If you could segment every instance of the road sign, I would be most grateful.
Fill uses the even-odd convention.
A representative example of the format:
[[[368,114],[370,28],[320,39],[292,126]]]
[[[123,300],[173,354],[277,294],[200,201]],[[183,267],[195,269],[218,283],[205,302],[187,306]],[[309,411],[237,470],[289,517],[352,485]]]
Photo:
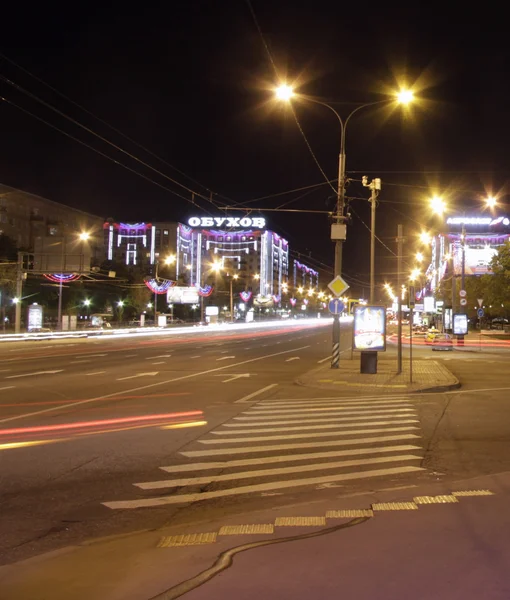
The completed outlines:
[[[459,291],[459,295],[461,298],[465,298],[467,294],[466,290],[462,289]]]
[[[332,291],[334,295],[338,297],[342,295],[350,286],[343,280],[341,276],[337,276],[328,284],[328,288]]]
[[[465,298],[461,298],[460,303],[463,307],[464,306],[467,304],[467,299]]]
[[[339,298],[335,298],[330,301],[328,307],[331,314],[341,314],[345,308],[344,304]]]
[[[410,284],[409,289],[409,299],[408,303],[409,307],[415,307],[416,301],[416,297],[415,286]]]
[[[484,310],[483,308],[479,308],[477,311],[478,318],[480,318],[480,319],[484,317]]]
[[[477,299],[479,307],[482,307],[483,303],[483,298],[479,298]]]

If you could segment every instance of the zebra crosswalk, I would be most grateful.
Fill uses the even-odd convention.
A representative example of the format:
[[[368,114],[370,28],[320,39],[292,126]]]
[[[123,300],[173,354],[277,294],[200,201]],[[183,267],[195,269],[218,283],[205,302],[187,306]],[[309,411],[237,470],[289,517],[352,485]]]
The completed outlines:
[[[420,427],[414,404],[408,398],[365,398],[342,399],[338,398],[272,399],[259,402],[191,444],[180,453],[185,463],[159,466],[169,478],[133,484],[140,491],[147,491],[147,497],[107,502],[103,504],[112,509],[127,509],[182,504],[245,495],[268,495],[305,488],[321,488],[336,484],[345,485],[355,481],[417,473],[424,470],[421,465]],[[150,495],[163,489],[164,495]]]

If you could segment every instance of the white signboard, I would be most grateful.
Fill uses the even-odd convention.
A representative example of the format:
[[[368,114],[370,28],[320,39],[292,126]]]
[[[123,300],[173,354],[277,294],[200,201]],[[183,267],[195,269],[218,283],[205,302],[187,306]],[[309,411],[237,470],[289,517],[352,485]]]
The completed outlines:
[[[217,316],[219,313],[219,307],[217,306],[206,306],[205,308],[205,312],[206,316]]]
[[[264,229],[266,224],[265,222],[265,218],[259,217],[192,217],[188,219],[188,225],[191,227],[207,227],[230,228],[228,229],[237,228],[249,228]]]
[[[435,304],[434,297],[430,296],[425,296],[424,299],[424,312],[434,312],[435,310]]]
[[[199,298],[198,291],[196,287],[174,286],[167,289],[167,304],[195,304],[199,303]]]
[[[43,327],[43,307],[35,303],[30,305],[28,311],[28,326],[27,328],[29,332]]]

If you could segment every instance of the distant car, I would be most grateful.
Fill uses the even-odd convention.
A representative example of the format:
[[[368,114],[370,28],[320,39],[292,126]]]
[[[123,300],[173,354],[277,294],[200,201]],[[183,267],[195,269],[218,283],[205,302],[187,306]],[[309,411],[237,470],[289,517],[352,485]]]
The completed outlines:
[[[432,343],[432,351],[453,351],[453,340],[451,334],[439,333],[434,335],[435,337]]]
[[[499,317],[497,317],[491,320],[491,327],[492,329],[496,329],[503,330],[505,326],[509,324],[509,320],[505,318]]]

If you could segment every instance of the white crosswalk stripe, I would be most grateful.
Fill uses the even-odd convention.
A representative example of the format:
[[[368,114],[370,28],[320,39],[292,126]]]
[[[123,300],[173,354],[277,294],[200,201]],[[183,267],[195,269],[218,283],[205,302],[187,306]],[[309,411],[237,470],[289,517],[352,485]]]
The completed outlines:
[[[413,401],[403,398],[356,398],[345,400],[333,398],[268,400],[258,403],[191,444],[179,453],[187,463],[161,466],[160,469],[169,474],[170,478],[134,483],[138,491],[136,498],[103,503],[111,509],[128,509],[190,503],[245,495],[249,496],[311,488],[318,489],[325,484],[340,483],[342,487],[355,485],[356,481],[375,478],[405,476],[423,472],[418,419]],[[141,491],[164,490],[167,495],[140,497]],[[192,462],[198,458],[203,462]]]

